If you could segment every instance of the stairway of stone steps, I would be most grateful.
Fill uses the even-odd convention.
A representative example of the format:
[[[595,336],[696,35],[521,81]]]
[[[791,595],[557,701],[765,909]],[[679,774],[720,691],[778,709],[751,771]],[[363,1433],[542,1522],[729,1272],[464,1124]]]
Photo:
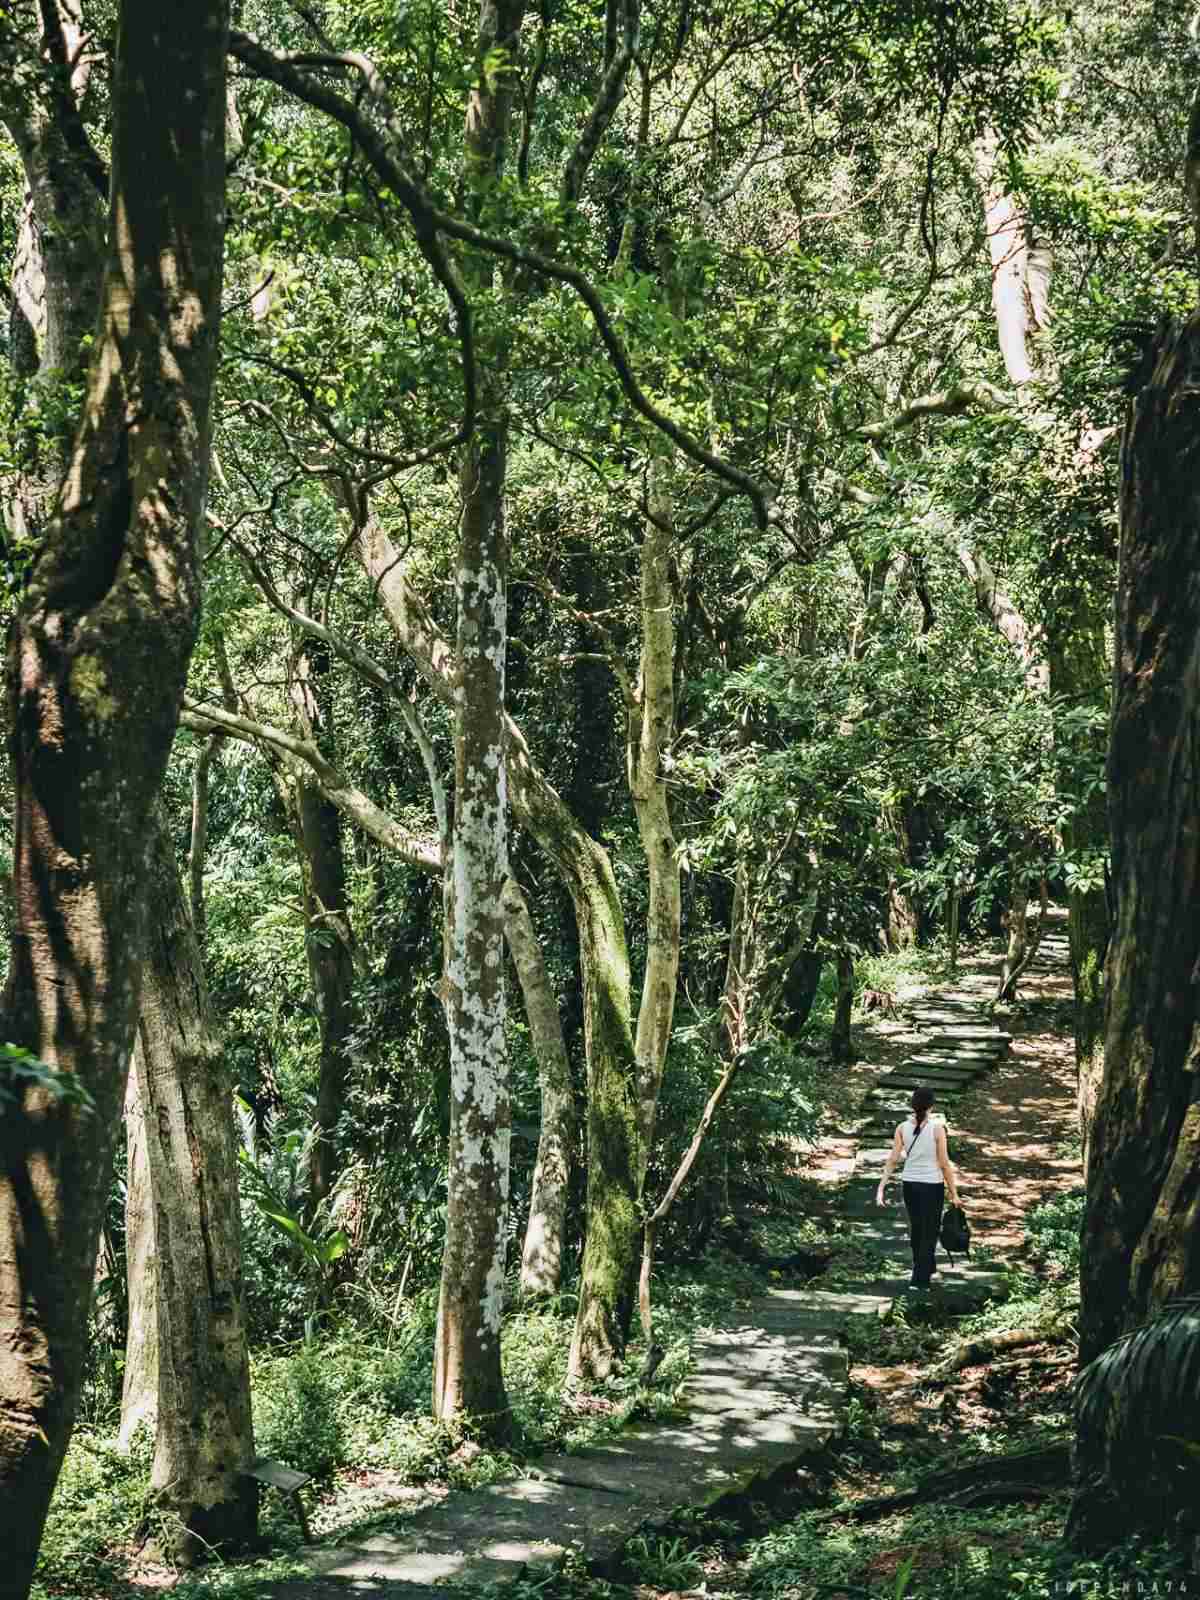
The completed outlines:
[[[981,973],[966,973],[955,983],[900,1008],[924,1036],[909,1058],[878,1080],[865,1098],[854,1176],[846,1187],[844,1209],[863,1245],[878,1257],[881,1275],[875,1287],[897,1290],[907,1282],[911,1261],[907,1221],[897,1183],[888,1192],[889,1204],[881,1209],[875,1203],[876,1188],[898,1124],[909,1115],[912,1090],[923,1085],[935,1091],[935,1111],[946,1119],[952,1158],[956,1110],[964,1092],[1008,1055],[1013,1037],[992,1022],[990,1012],[996,979]],[[1000,1287],[1000,1276],[968,1260],[949,1261],[939,1249],[940,1291],[975,1303]],[[1056,939],[1037,958],[1049,970],[1063,960]]]

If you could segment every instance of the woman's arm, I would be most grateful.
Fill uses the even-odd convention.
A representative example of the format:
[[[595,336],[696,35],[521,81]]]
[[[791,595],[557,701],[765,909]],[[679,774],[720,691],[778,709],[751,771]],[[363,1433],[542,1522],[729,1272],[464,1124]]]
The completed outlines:
[[[944,1125],[938,1124],[935,1129],[935,1155],[946,1185],[948,1198],[951,1205],[958,1205],[958,1198],[956,1176],[953,1166],[948,1157],[948,1148]]]
[[[897,1163],[903,1157],[904,1151],[900,1128],[898,1125],[894,1134],[892,1147],[887,1156],[876,1194],[876,1204],[883,1205],[885,1186],[890,1179]]]

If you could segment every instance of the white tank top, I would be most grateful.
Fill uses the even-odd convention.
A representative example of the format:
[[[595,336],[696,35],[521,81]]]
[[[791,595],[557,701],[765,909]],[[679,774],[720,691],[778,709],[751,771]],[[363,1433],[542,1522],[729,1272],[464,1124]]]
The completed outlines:
[[[944,1178],[936,1158],[936,1127],[942,1126],[940,1118],[936,1119],[928,1113],[917,1138],[915,1119],[911,1117],[899,1127],[906,1158],[901,1177],[904,1182],[944,1183]],[[915,1150],[911,1149],[915,1136],[916,1142]]]

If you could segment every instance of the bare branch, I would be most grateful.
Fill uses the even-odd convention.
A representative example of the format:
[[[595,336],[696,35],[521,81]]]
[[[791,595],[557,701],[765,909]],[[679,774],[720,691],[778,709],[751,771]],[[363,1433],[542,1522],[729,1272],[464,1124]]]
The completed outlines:
[[[344,815],[390,851],[413,866],[440,877],[442,872],[442,852],[439,842],[412,834],[342,775],[310,740],[300,739],[272,725],[184,697],[181,725],[202,733],[223,732],[242,741],[276,753],[293,772],[315,776],[324,794]]]
[[[629,70],[637,53],[640,29],[640,0],[617,0],[621,13],[619,39],[611,2],[608,19],[614,48],[609,49],[606,41],[606,70],[578,140],[564,166],[559,197],[565,206],[572,206],[578,201],[588,168],[624,97]]]
[[[1009,409],[1015,404],[1012,397],[984,380],[969,384],[958,384],[947,390],[918,397],[893,417],[857,429],[859,437],[875,441],[883,439],[929,416],[937,415],[946,416],[956,415],[974,409]]]

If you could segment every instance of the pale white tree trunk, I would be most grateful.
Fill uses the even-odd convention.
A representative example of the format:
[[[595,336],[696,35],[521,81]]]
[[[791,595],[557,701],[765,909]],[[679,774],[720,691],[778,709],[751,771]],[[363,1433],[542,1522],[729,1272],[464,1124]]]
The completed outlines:
[[[508,557],[505,503],[508,430],[503,362],[493,349],[475,435],[464,448],[460,476],[463,506],[456,583],[457,619],[454,708],[455,794],[446,928],[445,1007],[450,1039],[451,1108],[446,1229],[433,1372],[433,1410],[440,1419],[468,1411],[495,1437],[512,1428],[501,1369],[500,1338],[507,1224],[510,1124],[503,971],[503,890],[508,876],[505,687]],[[523,6],[519,0],[480,0],[476,78],[469,97],[464,141],[468,182],[474,196],[491,186],[503,172]],[[474,269],[479,289],[491,287],[490,267]]]
[[[553,1295],[561,1284],[567,1202],[575,1128],[574,1094],[556,997],[548,984],[542,954],[525,900],[515,879],[508,878],[503,897],[508,945],[522,988],[533,1047],[538,1062],[541,1094],[541,1126],[521,1264],[520,1287],[523,1296]]]
[[[136,1062],[141,1043],[135,1044],[135,1066],[129,1077],[125,1113],[127,1161],[125,1215],[128,1323],[119,1435],[120,1446],[127,1449],[138,1426],[154,1430],[157,1418],[158,1390],[158,1329],[156,1248],[153,1204],[147,1155],[145,1113],[137,1088],[142,1070]]]

